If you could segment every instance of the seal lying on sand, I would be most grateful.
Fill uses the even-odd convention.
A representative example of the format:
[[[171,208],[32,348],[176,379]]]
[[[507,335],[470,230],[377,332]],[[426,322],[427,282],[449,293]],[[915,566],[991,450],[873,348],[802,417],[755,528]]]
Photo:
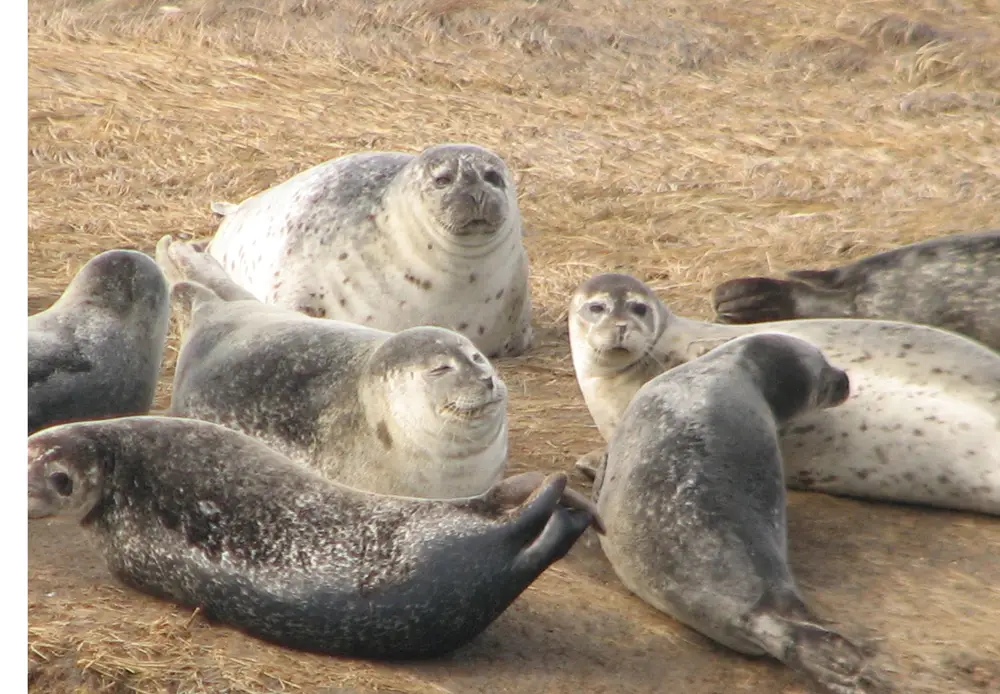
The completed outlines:
[[[789,280],[755,277],[730,280],[717,286],[713,293],[713,305],[720,321],[739,324],[800,318],[867,318],[893,320],[930,325],[964,334],[1000,351],[1000,228],[976,233],[958,234],[917,243],[873,255],[843,266],[826,270],[804,270],[788,272]]]
[[[416,327],[394,334],[340,321],[312,318],[281,307],[250,300],[226,301],[198,283],[183,281],[172,286],[175,304],[192,306],[190,325],[184,332],[174,378],[170,413],[219,423],[258,438],[285,455],[317,468],[330,479],[361,489],[380,493],[433,498],[468,496],[482,493],[502,478],[507,462],[507,388],[490,363],[468,338],[440,327]],[[188,246],[171,245],[168,253],[161,244],[157,257],[186,261],[183,267],[167,262],[170,278],[199,266],[200,260]]]
[[[28,440],[28,490],[29,518],[72,512],[97,534],[112,574],[139,591],[201,609],[207,617],[243,630],[256,637],[297,649],[367,658],[413,658],[437,656],[456,649],[484,630],[539,574],[565,554],[594,519],[593,506],[578,496],[564,496],[565,474],[515,476],[476,498],[436,501],[373,495],[330,482],[249,437],[214,424],[185,419],[147,416],[63,425],[40,432]]]
[[[819,350],[802,340],[785,335],[752,335],[739,338],[644,384],[627,408],[609,444],[606,461],[595,482],[594,495],[607,528],[600,544],[624,586],[648,603],[720,643],[748,655],[768,654],[811,677],[828,691],[843,694],[876,691],[881,682],[867,670],[868,655],[813,615],[799,594],[787,560],[786,502],[777,434],[778,426],[814,409],[834,407],[849,397],[848,375],[828,363]]]
[[[781,444],[788,486],[837,494],[1000,514],[1000,355],[960,335],[925,326],[890,321],[817,319],[729,326],[684,319],[672,314],[648,287],[632,276],[604,273],[587,280],[576,290],[570,305],[570,332],[573,363],[586,403],[603,437],[608,441],[622,413],[639,388],[653,376],[684,363],[733,338],[751,333],[774,332],[797,336],[810,342],[850,373],[854,395],[844,406],[803,416],[782,429]],[[577,465],[586,472],[603,451],[594,451]]]
[[[154,260],[141,252],[129,250],[111,250],[98,255],[83,266],[57,301],[49,308],[28,318],[28,434],[54,424],[80,419],[92,419],[147,412],[152,404],[168,330],[170,306],[167,281]]]
[[[446,144],[430,147],[418,155],[395,152],[369,152],[352,154],[320,164],[237,205],[215,202],[212,209],[225,217],[207,250],[240,286],[265,303],[283,306],[316,317],[338,319],[392,332],[420,325],[443,326],[468,336],[487,356],[513,356],[527,350],[532,339],[527,257],[525,253],[515,183],[502,158],[475,145]]]

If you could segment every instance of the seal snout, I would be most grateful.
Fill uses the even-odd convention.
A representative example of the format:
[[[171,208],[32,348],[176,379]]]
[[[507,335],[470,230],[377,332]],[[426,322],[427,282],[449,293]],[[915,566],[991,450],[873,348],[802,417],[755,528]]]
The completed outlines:
[[[838,369],[833,369],[830,380],[828,400],[828,407],[832,407],[840,405],[847,401],[850,395],[850,379],[846,371]]]

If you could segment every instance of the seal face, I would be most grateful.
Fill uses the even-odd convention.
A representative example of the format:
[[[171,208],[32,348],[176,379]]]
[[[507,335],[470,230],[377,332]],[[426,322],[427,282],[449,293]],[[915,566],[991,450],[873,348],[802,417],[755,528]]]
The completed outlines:
[[[339,321],[312,318],[290,310],[252,300],[222,301],[214,292],[194,283],[180,282],[172,289],[179,301],[196,292],[190,327],[185,331],[175,373],[170,413],[215,422],[251,435],[297,461],[313,466],[331,479],[363,490],[436,499],[480,494],[502,478],[507,460],[507,388],[493,367],[468,338],[443,328],[423,326],[393,334]]]
[[[634,357],[622,357],[618,368],[603,368],[595,355],[604,341],[613,339],[618,326],[585,320],[574,307],[586,307],[596,287],[619,284],[632,296],[642,284],[634,278],[609,274],[591,278],[578,289],[571,302],[570,319],[571,348],[578,381],[588,407],[604,439],[609,439],[629,402],[646,381],[738,336],[763,332],[783,333],[807,340],[849,370],[856,395],[842,407],[809,413],[781,430],[781,445],[789,487],[860,497],[1000,514],[1000,355],[963,336],[926,326],[899,322],[854,319],[807,319],[734,326],[693,321],[672,314],[647,287],[646,303],[654,307],[662,332],[635,333],[651,337],[628,348]],[[576,466],[591,476],[604,451],[599,449],[584,456]],[[616,298],[615,311],[623,310]]]
[[[478,497],[441,501],[375,495],[332,483],[240,433],[209,423],[169,417],[131,417],[69,424],[42,431],[28,439],[28,516],[37,518],[58,513],[73,514],[97,534],[112,574],[137,590],[201,610],[207,617],[287,647],[355,657],[414,658],[440,656],[461,646],[485,629],[547,567],[564,556],[594,518],[593,512],[564,501],[565,475],[553,475],[526,491],[520,475]]]
[[[653,606],[728,647],[751,655],[769,654],[807,675],[830,692],[869,692],[878,678],[867,671],[867,654],[813,615],[799,594],[787,560],[786,500],[777,434],[778,426],[810,411],[837,406],[848,398],[849,382],[846,372],[830,365],[819,350],[802,340],[785,335],[765,334],[740,337],[647,382],[629,404],[609,444],[605,467],[595,487],[596,502],[608,530],[599,540],[613,568],[628,589]]]
[[[28,317],[28,434],[53,424],[80,419],[92,419],[147,412],[152,404],[168,330],[170,305],[167,282],[154,260],[139,251],[111,250],[92,258],[75,276],[59,299],[49,309]]]
[[[826,270],[801,270],[789,272],[787,280],[753,277],[730,280],[719,285],[713,290],[713,304],[720,322],[740,324],[801,318],[864,318],[892,320],[930,325],[964,334],[996,350],[1000,350],[1000,229],[937,238],[869,256],[853,263]]]
[[[514,181],[502,158],[475,145],[449,144],[433,146],[416,156],[397,152],[358,153],[325,162],[237,205],[217,204],[212,207],[225,216],[207,251],[239,285],[265,303],[279,305],[316,317],[338,319],[392,332],[424,324],[444,327],[468,336],[487,356],[512,356],[524,352],[532,343],[528,266]]]

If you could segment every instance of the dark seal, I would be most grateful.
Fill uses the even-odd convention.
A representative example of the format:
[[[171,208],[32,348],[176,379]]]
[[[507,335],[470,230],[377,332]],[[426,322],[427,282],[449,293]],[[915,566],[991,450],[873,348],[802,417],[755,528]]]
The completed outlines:
[[[242,434],[211,423],[177,418],[143,416],[61,425],[28,437],[28,488],[29,518],[73,512],[98,536],[111,571],[123,582],[145,593],[202,610],[207,617],[288,648],[366,658],[418,658],[438,656],[457,649],[484,630],[552,563],[563,557],[596,516],[591,502],[565,492],[566,475],[529,473],[507,479],[479,497],[440,501],[376,495],[333,483]]]
[[[867,318],[924,324],[964,334],[996,350],[1000,350],[1000,229],[937,238],[869,256],[847,265],[825,270],[801,270],[788,272],[789,280],[760,277],[733,279],[718,285],[713,292],[713,304],[720,322],[741,324],[801,318]]]
[[[129,250],[111,250],[94,257],[78,272],[59,299],[48,309],[28,318],[28,433],[59,423],[82,419],[93,419],[147,412],[153,401],[168,329],[170,305],[168,284],[161,270],[152,258],[140,252]]]
[[[826,626],[810,610],[797,590],[787,559],[786,498],[777,432],[779,425],[812,410],[837,406],[847,400],[850,388],[847,373],[830,365],[817,348],[795,337],[765,333],[738,338],[645,383],[628,406],[610,442],[608,454],[595,479],[595,496],[607,530],[599,541],[624,586],[651,605],[726,646],[750,655],[769,654],[808,676],[828,691],[840,694],[876,691],[877,677],[869,671],[869,654]]]

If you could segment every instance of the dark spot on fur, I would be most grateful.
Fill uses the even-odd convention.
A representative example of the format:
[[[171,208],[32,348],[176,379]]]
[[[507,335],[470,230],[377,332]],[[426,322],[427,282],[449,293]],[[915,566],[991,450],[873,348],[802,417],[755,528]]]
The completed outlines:
[[[339,301],[339,303],[341,307],[345,307],[346,305],[346,300],[345,298],[341,298]]]
[[[938,367],[932,367],[931,372],[935,374],[940,374],[944,372]]]
[[[428,243],[427,246],[427,250],[431,250],[433,249],[433,245],[430,243]]]
[[[425,290],[429,290],[433,284],[428,280],[421,280],[409,271],[405,271],[404,276],[405,280],[416,286],[420,287]]]
[[[473,273],[469,275],[469,282],[474,284],[477,280],[477,274]]]
[[[913,434],[918,437],[922,437],[925,433],[920,429],[918,428],[913,430]]]
[[[393,441],[385,421],[380,421],[376,428],[376,435],[380,442],[384,445],[386,449],[392,449]]]
[[[421,285],[424,290],[428,290],[432,288],[432,283],[428,280],[424,280],[421,284]]]
[[[860,426],[860,431],[864,432],[868,430],[868,426],[866,422],[862,422]]]
[[[407,302],[404,300],[403,300],[399,302],[399,307],[401,308],[405,307]]]
[[[458,331],[463,331],[468,328],[468,323],[465,322],[461,322],[457,327]]]
[[[500,299],[503,295],[505,290],[503,289],[501,289],[496,293],[495,298],[496,299]]]
[[[805,425],[801,426],[793,427],[791,431],[796,434],[805,434],[815,430],[817,426],[813,425]]]
[[[908,481],[912,482],[915,478],[915,474],[912,472],[907,472],[903,474],[903,478]]]
[[[485,327],[481,325],[478,328],[478,333],[479,335],[483,335],[485,332]]]
[[[370,323],[373,321],[373,317],[372,315],[368,315],[365,320],[366,323]]]
[[[943,474],[939,474],[937,477],[937,480],[941,485],[950,483],[950,479],[947,475]]]
[[[346,252],[343,252],[339,254],[338,259],[342,261],[347,259],[348,255]]]
[[[839,476],[833,475],[829,475],[825,477],[824,477],[820,480],[822,483],[826,483],[835,482],[839,480]]]
[[[902,345],[902,349],[907,350],[912,349],[913,345],[909,343],[903,343]]]
[[[863,480],[867,479],[867,477],[871,474],[869,470],[864,469],[862,470],[857,470],[856,473],[858,477],[859,478]]]
[[[297,309],[304,314],[316,318],[325,318],[327,314],[325,308],[310,306],[301,306]]]

